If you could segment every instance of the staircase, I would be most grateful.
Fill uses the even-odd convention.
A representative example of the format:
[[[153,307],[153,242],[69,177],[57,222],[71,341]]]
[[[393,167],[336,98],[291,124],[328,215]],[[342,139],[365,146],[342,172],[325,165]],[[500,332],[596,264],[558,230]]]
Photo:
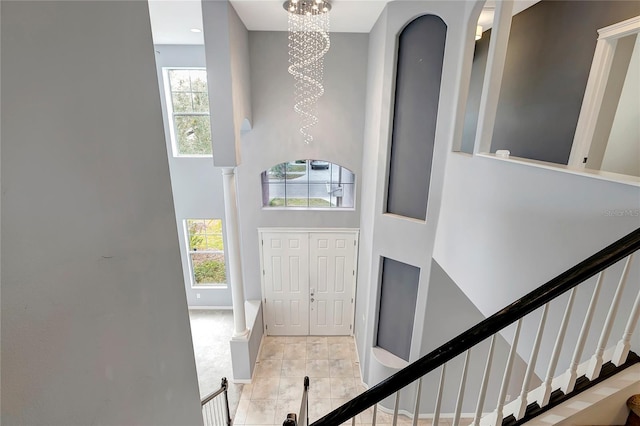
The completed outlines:
[[[454,426],[460,424],[470,359],[481,356],[485,364],[479,391],[474,394],[476,407],[472,425],[519,425],[527,422],[640,361],[640,357],[630,350],[632,337],[640,314],[640,292],[636,292],[630,312],[620,315],[619,308],[628,280],[638,286],[638,275],[629,278],[634,253],[640,249],[640,232],[639,228],[518,300],[376,385],[311,424],[313,426],[333,426],[343,424],[356,424],[356,416],[366,410],[373,410],[371,425],[376,425],[378,403],[389,398],[394,401],[393,424],[397,423],[401,394],[413,396],[413,426],[418,425],[418,418],[430,418],[435,426],[440,420],[444,388],[449,372],[446,367],[457,357],[463,358],[453,421]],[[523,325],[532,322],[537,324],[520,391],[516,399],[507,405],[507,395]],[[578,290],[585,291],[584,282],[597,275],[597,279],[576,340],[565,338]],[[509,341],[510,347],[506,364],[499,373],[502,377],[498,395],[488,395],[489,380],[496,374],[493,361],[497,336],[508,336],[512,336]],[[542,339],[544,333],[555,333],[555,343],[539,386],[533,385]],[[612,300],[599,301],[606,273],[610,273],[617,262],[624,263]],[[567,292],[568,298],[560,324],[546,324],[551,303]],[[582,363],[586,342],[591,329],[599,333],[597,345],[592,355]],[[625,322],[623,333],[608,347],[616,320]],[[558,372],[558,363],[562,352],[572,354],[567,371]],[[437,383],[437,390],[431,395],[423,395],[423,384],[428,381]],[[593,321],[599,303],[607,312],[604,322]],[[421,410],[425,397],[433,398],[429,408]],[[303,416],[298,424],[308,425]]]

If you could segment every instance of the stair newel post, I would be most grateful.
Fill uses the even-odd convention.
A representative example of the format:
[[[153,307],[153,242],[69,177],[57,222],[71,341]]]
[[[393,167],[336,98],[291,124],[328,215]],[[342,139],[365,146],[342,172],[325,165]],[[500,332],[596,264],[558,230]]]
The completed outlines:
[[[630,348],[630,341],[637,323],[640,318],[640,290],[636,298],[622,337],[615,349],[612,361],[618,367],[626,361]],[[630,259],[634,255],[630,255]]]
[[[453,421],[453,426],[458,426],[459,424],[464,394],[465,389],[466,385],[467,373],[471,349],[468,349],[465,354],[464,363],[460,384],[456,405],[455,413]]]
[[[558,334],[555,342],[554,347],[548,368],[545,380],[542,386],[542,394],[538,400],[540,407],[546,406],[549,402],[552,390],[551,388],[553,379],[559,358],[563,343],[576,294],[576,286],[571,290]]]
[[[629,273],[632,257],[631,255],[627,257],[617,288],[610,306],[598,344],[596,352],[591,359],[587,368],[586,376],[589,380],[593,380],[599,376],[603,362],[603,354],[613,326],[621,298],[627,279]]]
[[[503,417],[503,410],[510,380],[518,342],[522,323],[522,317],[517,323],[506,366],[500,391],[497,402],[496,413],[497,416],[495,424],[498,425],[502,423]]]
[[[420,403],[422,384],[422,377],[418,378],[418,382],[416,394],[416,398],[414,410],[413,421],[413,426],[417,426],[418,422],[419,414]]]
[[[485,367],[477,404],[476,411],[473,422],[470,426],[478,426],[480,423],[480,419],[482,415],[490,373],[492,361],[493,359],[494,347],[496,335],[494,334],[491,339],[490,345]]]
[[[399,389],[396,393],[395,402],[394,406],[393,419],[392,423],[394,426],[397,425],[398,414],[400,399],[400,391]]]
[[[441,407],[442,398],[445,378],[446,370],[446,362],[442,367],[438,389],[436,398],[436,402],[434,412],[433,422],[433,426],[438,426]]]
[[[549,307],[549,303],[544,305],[544,306],[541,316],[536,336],[525,375],[518,403],[518,407],[515,412],[516,419],[521,419],[525,414],[528,402],[528,391],[529,387],[537,361],[539,351]]]
[[[604,279],[605,271],[599,273],[588,308],[586,313],[578,340],[575,347],[570,366],[565,375],[561,389],[565,394],[570,393],[574,389],[577,377],[577,370],[585,345],[589,332],[602,285]]]

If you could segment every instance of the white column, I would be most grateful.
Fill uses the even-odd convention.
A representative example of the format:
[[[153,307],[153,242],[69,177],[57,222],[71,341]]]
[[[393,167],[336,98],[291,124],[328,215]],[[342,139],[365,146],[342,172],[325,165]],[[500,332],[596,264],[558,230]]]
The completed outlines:
[[[240,247],[240,243],[235,176],[235,168],[231,167],[222,167],[225,216],[225,220],[226,238],[225,245],[228,256],[227,274],[229,286],[231,285],[234,322],[234,331],[233,338],[240,338],[244,337],[249,333],[246,324],[244,302],[245,304],[242,274],[242,269]]]

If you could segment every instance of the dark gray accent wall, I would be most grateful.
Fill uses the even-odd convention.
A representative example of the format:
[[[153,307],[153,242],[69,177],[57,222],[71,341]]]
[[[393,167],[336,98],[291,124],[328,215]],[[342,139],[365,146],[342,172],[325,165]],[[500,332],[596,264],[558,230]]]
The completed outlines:
[[[426,220],[426,214],[441,81],[447,25],[436,15],[424,15],[411,22],[400,34],[398,45],[398,58],[396,76],[396,87],[391,149],[389,163],[389,177],[387,189],[387,212],[418,219]]]
[[[486,67],[491,31],[487,30],[482,34],[482,38],[475,43],[474,57],[470,79],[470,86],[466,105],[462,139],[460,151],[471,154],[473,153],[477,127],[480,102],[483,83]]]
[[[410,353],[419,278],[420,274],[420,268],[387,258],[383,258],[378,325],[377,345],[403,359],[408,361]]]
[[[640,14],[640,2],[628,1],[550,1],[544,0],[513,17],[512,25],[491,150],[506,149],[512,151],[510,155],[563,164],[567,164],[597,40],[597,30]]]

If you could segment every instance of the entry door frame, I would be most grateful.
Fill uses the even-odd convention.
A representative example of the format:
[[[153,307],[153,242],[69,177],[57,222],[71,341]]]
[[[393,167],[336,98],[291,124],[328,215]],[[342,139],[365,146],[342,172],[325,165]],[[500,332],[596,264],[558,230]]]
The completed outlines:
[[[355,240],[354,255],[354,263],[352,280],[352,295],[353,303],[351,303],[351,311],[349,315],[351,322],[350,335],[353,336],[355,327],[355,302],[357,283],[359,248],[359,228],[288,228],[275,227],[271,228],[258,228],[259,245],[261,278],[261,285],[262,303],[266,303],[265,274],[263,243],[263,233],[306,233],[310,234],[333,233],[337,233],[352,234]],[[263,331],[265,335],[270,335],[267,328],[266,315],[267,307],[263,305]]]

